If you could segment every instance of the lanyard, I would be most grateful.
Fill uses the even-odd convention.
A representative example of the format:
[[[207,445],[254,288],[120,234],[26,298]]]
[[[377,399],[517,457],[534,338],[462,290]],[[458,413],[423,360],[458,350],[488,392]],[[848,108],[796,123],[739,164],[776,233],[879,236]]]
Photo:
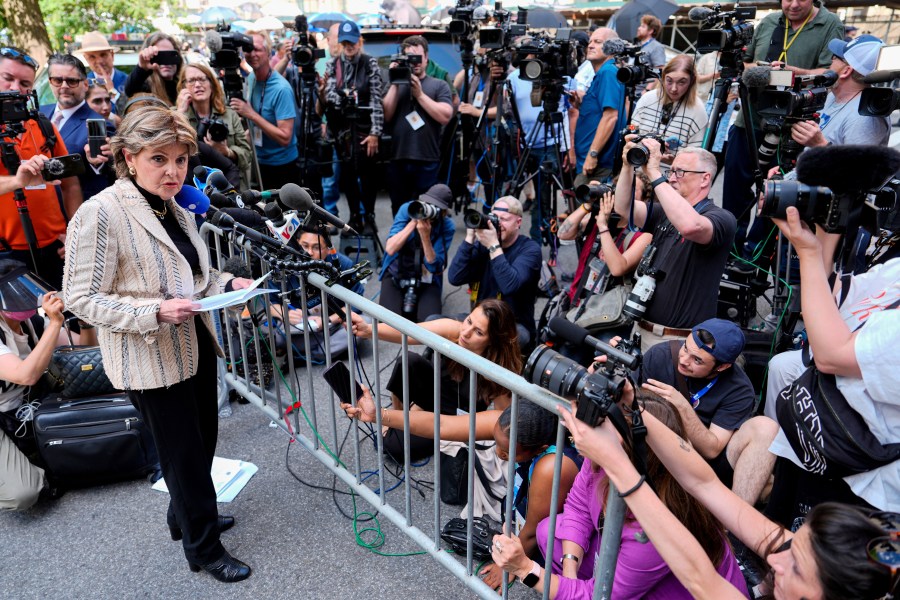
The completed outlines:
[[[696,410],[699,405],[701,397],[704,395],[714,386],[718,379],[718,376],[699,391],[695,393],[691,396],[691,404],[692,408]]]
[[[271,71],[262,83],[263,84],[260,90],[260,99],[259,108],[257,111],[262,117],[264,102],[264,97],[268,81],[271,75]],[[257,85],[261,82],[257,81],[256,83]]]
[[[811,10],[804,22],[788,42],[788,32],[790,25],[790,21],[785,15],[785,22],[784,45],[783,51],[779,57],[779,61],[787,63],[787,52],[811,18],[813,14]]]

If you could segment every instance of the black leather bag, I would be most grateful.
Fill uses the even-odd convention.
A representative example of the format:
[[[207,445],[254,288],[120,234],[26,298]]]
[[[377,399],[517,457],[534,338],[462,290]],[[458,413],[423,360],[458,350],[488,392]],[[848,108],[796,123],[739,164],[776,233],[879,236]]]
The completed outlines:
[[[150,432],[137,409],[133,406],[124,392],[110,395],[76,400],[62,399],[44,401],[36,413],[34,419],[34,431],[40,455],[50,472],[65,485],[74,487],[142,477],[154,471],[158,462],[157,452]]]
[[[62,386],[61,395],[70,399],[99,396],[112,393],[116,391],[105,373],[99,346],[91,346],[71,345],[57,347],[53,352],[48,370],[51,376],[55,378]]]
[[[473,522],[473,558],[480,561],[491,559],[491,548],[494,536],[502,532],[490,521],[481,517],[474,517]],[[446,523],[441,533],[442,540],[449,544],[455,553],[466,557],[467,547],[467,523],[465,519],[459,518],[454,518]]]

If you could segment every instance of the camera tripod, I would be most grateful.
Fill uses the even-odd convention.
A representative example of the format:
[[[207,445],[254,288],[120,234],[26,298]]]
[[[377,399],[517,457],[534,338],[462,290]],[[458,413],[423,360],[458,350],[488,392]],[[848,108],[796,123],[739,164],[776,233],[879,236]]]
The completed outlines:
[[[21,159],[18,154],[13,140],[26,130],[21,123],[8,125],[0,134],[0,160],[10,176],[15,176],[21,164]],[[40,276],[36,255],[38,243],[28,208],[25,194],[23,188],[16,188],[13,193],[14,200],[28,247],[34,274]]]
[[[317,201],[321,202],[323,190],[321,180],[323,173],[327,175],[328,168],[323,169],[324,164],[315,153],[319,146],[320,136],[319,125],[320,121],[316,113],[316,72],[311,67],[297,67],[298,76],[293,81],[294,93],[300,121],[297,143],[299,152],[299,167],[300,185],[310,190]],[[313,156],[308,156],[313,149]]]

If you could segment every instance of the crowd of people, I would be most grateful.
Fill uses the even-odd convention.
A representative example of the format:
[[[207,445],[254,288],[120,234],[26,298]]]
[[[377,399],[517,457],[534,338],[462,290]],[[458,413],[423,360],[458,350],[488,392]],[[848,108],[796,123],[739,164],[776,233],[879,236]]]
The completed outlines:
[[[481,576],[498,589],[503,570],[537,590],[549,579],[552,598],[590,597],[607,492],[614,485],[628,506],[613,588],[615,597],[893,598],[897,591],[900,406],[893,395],[900,371],[893,346],[900,337],[897,231],[869,224],[837,233],[791,206],[776,218],[749,218],[760,195],[760,167],[768,180],[794,180],[793,163],[777,152],[770,162],[748,142],[763,139],[762,124],[745,120],[759,94],[729,94],[720,129],[708,127],[721,54],[665,56],[659,18],[643,16],[636,40],[657,76],[628,87],[616,76],[623,59],[610,53],[618,34],[606,26],[573,35],[586,60],[564,86],[558,127],[546,127],[520,64],[504,65],[493,56],[454,77],[429,58],[429,41],[418,34],[402,39],[388,75],[366,51],[359,25],[348,20],[327,31],[324,76],[311,74],[290,60],[294,39],[274,40],[265,32],[248,32],[240,93],[221,85],[221,71],[184,59],[177,39],[159,31],[148,36],[131,73],[116,70],[114,49],[101,33],[87,33],[75,54],[54,53],[46,65],[54,98],[18,130],[5,130],[20,163],[2,162],[0,184],[0,286],[29,269],[54,290],[25,307],[3,300],[0,328],[0,509],[23,510],[59,490],[19,431],[29,395],[60,337],[64,307],[76,317],[85,341],[95,333],[111,383],[128,394],[152,432],[171,497],[166,520],[173,540],[180,540],[190,568],[229,583],[249,578],[252,569],[227,551],[218,538],[236,519],[218,514],[210,471],[217,439],[216,359],[223,355],[209,312],[195,312],[202,297],[244,288],[252,281],[216,268],[197,231],[201,220],[174,201],[199,166],[220,170],[235,191],[303,184],[323,208],[339,216],[337,198],[347,198],[349,226],[374,237],[378,191],[386,187],[393,223],[383,240],[379,303],[516,375],[545,334],[535,314],[545,241],[574,240],[580,252],[571,285],[554,299],[559,315],[576,323],[608,290],[630,288],[629,318],[598,334],[615,346],[639,333],[643,361],[616,398],[628,422],[640,418],[647,427],[647,454],[610,423],[584,423],[567,410],[558,415],[523,400],[517,415],[510,412],[511,391],[479,374],[470,399],[470,371],[453,361],[441,361],[440,431],[443,451],[452,456],[468,442],[469,405],[476,406],[476,438],[495,446],[475,449],[485,473],[476,496],[476,512],[505,523]],[[800,76],[834,72],[825,102],[814,118],[798,119],[779,133],[798,148],[888,144],[889,117],[859,115],[860,96],[884,43],[868,33],[846,40],[843,23],[816,0],[781,0],[781,8],[760,20],[739,59],[747,70],[759,63]],[[719,286],[729,262],[756,262],[774,234],[793,246],[806,348],[774,355],[762,399],[742,366],[747,333],[717,310]],[[479,157],[464,157],[477,214],[454,249],[456,192],[441,182],[442,151],[456,116],[470,129],[508,118],[522,132],[506,163],[528,154],[525,172],[563,171],[563,214],[550,215],[557,203],[553,186],[496,191]],[[433,453],[436,398],[431,398],[434,365],[429,356],[410,352],[385,385],[392,404],[381,407],[381,390],[366,390],[356,404],[342,405],[348,416],[383,426],[383,451],[401,463],[405,454],[403,376],[409,381],[409,452],[415,460]],[[17,48],[0,48],[0,92],[32,91],[39,65]],[[820,396],[856,420],[848,439],[822,439],[834,429],[804,430],[802,414]],[[320,309],[305,323],[302,310],[272,298],[274,317],[293,329],[347,337],[339,316]],[[304,226],[290,242],[317,261],[333,253],[328,230]],[[399,331],[350,312],[347,325],[356,338],[400,342]],[[86,166],[78,176],[44,180],[48,159],[78,153]],[[556,453],[564,454],[558,489],[559,524],[551,541],[548,526]],[[468,289],[472,311],[447,315],[443,301],[450,287]],[[592,372],[607,359],[571,343],[559,349]],[[515,514],[502,513],[508,461],[517,463]],[[327,170],[309,166],[323,139],[333,142]],[[560,449],[555,443],[560,418],[572,435]],[[542,554],[555,543],[553,570],[544,572]],[[723,198],[710,197],[720,169],[724,176]],[[98,145],[89,127],[100,120],[106,132]],[[519,431],[515,448],[508,437],[514,417]],[[33,232],[19,218],[25,204]],[[574,188],[593,190],[574,202]],[[354,261],[337,254],[343,269]]]

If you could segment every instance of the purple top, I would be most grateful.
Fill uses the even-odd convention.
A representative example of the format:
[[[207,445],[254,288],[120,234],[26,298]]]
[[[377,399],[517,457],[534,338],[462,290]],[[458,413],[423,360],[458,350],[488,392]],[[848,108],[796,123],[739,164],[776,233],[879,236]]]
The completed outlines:
[[[642,598],[663,598],[667,600],[691,599],[691,595],[676,578],[636,521],[626,521],[622,530],[621,545],[612,590],[611,599]],[[563,513],[559,516],[556,537],[557,542],[561,544],[561,540],[570,540],[586,550],[580,573],[591,573],[593,568],[585,569],[588,563],[594,563],[594,554],[588,555],[587,550],[598,548],[600,533],[597,526],[603,507],[603,502],[598,492],[598,485],[604,474],[603,470],[593,471],[590,460],[585,460],[566,499]],[[557,600],[593,598],[594,579],[578,580],[560,577]],[[746,596],[747,592],[746,583],[727,542],[725,555],[717,570],[727,580]],[[539,546],[543,552],[546,547],[546,532],[543,541],[539,540]]]

